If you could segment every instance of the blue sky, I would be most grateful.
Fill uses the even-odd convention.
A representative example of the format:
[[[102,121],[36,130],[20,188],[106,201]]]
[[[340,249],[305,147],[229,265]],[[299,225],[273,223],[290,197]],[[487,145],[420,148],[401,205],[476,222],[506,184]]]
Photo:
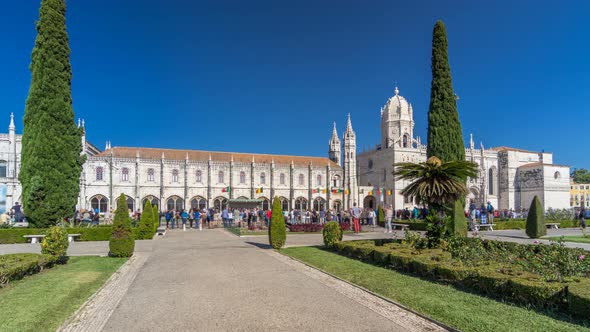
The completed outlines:
[[[432,29],[437,18],[446,22],[454,90],[459,96],[458,107],[466,142],[470,132],[487,147],[504,146],[555,152],[554,163],[590,168],[590,154],[586,152],[590,71],[587,18],[590,13],[589,1],[477,1],[276,1],[104,0],[100,1],[69,1],[67,22],[72,52],[74,109],[77,117],[86,119],[88,139],[102,149],[107,139],[115,146],[137,146],[325,156],[334,120],[341,136],[350,112],[359,150],[380,143],[379,111],[398,84],[401,94],[413,104],[416,124],[415,131],[425,142],[431,78],[430,64]],[[0,82],[1,114],[8,126],[9,113],[14,111],[20,133],[30,78],[28,67],[35,36],[34,23],[38,16],[39,1],[27,0],[6,3],[0,19],[4,47],[0,53]]]

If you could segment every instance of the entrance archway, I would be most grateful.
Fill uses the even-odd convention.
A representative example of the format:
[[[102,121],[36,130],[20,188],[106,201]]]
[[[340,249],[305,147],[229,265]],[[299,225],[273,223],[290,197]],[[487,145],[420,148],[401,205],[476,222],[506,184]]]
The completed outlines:
[[[326,200],[320,197],[317,197],[313,202],[313,209],[316,211],[321,211],[325,210],[326,206]]]
[[[376,198],[373,196],[367,196],[366,198],[365,196],[363,203],[363,207],[366,208],[375,209],[376,207]]]
[[[101,195],[95,195],[97,196],[93,196],[90,200],[91,207],[94,212],[98,209],[100,213],[104,213],[107,212],[108,206],[108,200],[105,196]]]
[[[184,200],[178,196],[171,196],[167,201],[167,209],[170,210],[174,210],[179,211],[183,209],[184,209]]]
[[[142,209],[145,205],[146,201],[149,201],[152,206],[157,206],[159,210],[159,199],[151,195],[148,196],[144,197],[142,200]]]
[[[206,208],[207,204],[207,203],[206,199],[200,196],[195,196],[197,197],[192,198],[190,202],[191,204],[191,208],[200,210],[204,210]]]
[[[339,200],[334,200],[333,203],[333,209],[336,211],[341,211],[342,209],[342,202]]]
[[[295,200],[295,209],[300,210],[298,211],[307,210],[307,199],[303,198],[304,197],[300,197]]]
[[[218,212],[220,212],[226,208],[227,208],[227,204],[228,202],[227,198],[223,197],[219,197],[215,198],[213,203],[214,209]]]

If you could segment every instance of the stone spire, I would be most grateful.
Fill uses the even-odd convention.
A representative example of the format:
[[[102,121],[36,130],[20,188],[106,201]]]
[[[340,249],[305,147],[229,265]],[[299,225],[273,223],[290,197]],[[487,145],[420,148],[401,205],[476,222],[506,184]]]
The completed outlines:
[[[351,117],[349,112],[348,117],[346,131],[346,133],[354,133],[353,128],[352,130]]]
[[[11,111],[10,118],[9,131],[15,131],[14,116],[14,115]]]
[[[471,132],[470,137],[470,149],[473,150],[474,150],[475,146],[475,144],[473,139],[473,135]]]
[[[341,166],[341,143],[338,137],[337,131],[336,128],[336,124],[334,121],[333,131],[332,136],[329,142],[329,159]]]
[[[353,204],[358,203],[358,190],[356,168],[356,137],[352,127],[350,114],[348,114],[347,127],[343,137],[343,163],[344,189],[348,191],[348,195],[345,196],[345,209],[352,208]]]

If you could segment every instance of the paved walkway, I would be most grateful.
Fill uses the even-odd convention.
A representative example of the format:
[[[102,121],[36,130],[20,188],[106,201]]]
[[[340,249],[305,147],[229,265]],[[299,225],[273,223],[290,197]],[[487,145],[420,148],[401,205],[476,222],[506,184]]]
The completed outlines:
[[[104,327],[104,331],[257,331],[406,331],[403,327],[317,281],[308,277],[256,247],[246,243],[240,238],[221,230],[209,230],[202,232],[192,231],[184,232],[169,232],[164,239],[158,240],[152,252],[120,303]]]

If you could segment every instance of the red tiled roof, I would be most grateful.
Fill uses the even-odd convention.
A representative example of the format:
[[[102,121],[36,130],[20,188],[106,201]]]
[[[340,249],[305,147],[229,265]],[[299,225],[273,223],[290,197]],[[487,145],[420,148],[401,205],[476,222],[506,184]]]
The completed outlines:
[[[266,154],[244,153],[225,152],[213,151],[187,150],[133,147],[113,147],[112,149],[104,151],[96,155],[96,157],[109,157],[112,150],[114,157],[125,158],[136,158],[138,153],[140,158],[153,159],[160,159],[164,155],[165,159],[178,160],[184,160],[188,157],[189,160],[198,161],[207,161],[207,160],[229,162],[233,159],[236,162],[244,162],[248,163],[254,161],[257,163],[270,163],[274,160],[275,164],[291,164],[291,162],[296,165],[309,165],[310,163],[314,166],[330,166],[334,168],[340,168],[340,166],[327,158],[319,157],[299,156],[277,155]]]

